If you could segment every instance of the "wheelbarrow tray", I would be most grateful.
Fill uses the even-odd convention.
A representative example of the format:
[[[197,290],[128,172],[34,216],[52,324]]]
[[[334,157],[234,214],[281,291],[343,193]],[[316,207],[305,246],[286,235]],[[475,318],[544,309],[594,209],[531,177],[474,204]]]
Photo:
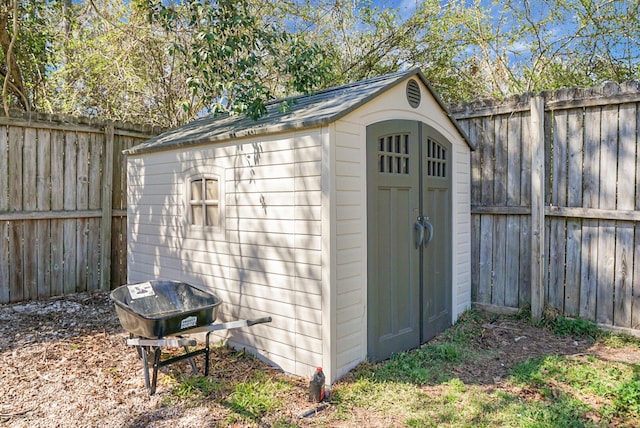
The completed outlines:
[[[183,282],[159,280],[155,280],[142,283],[123,285],[112,291],[110,295],[115,304],[116,313],[123,328],[133,335],[153,339],[159,339],[164,337],[211,324],[216,320],[218,307],[223,301],[215,295]]]

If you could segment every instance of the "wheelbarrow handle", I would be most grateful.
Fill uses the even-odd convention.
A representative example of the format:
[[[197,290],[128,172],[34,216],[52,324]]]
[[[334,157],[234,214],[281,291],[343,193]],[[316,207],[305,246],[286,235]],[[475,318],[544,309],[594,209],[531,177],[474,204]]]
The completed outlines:
[[[272,321],[272,318],[269,316],[265,317],[251,320],[247,320],[247,326],[252,326],[258,324],[264,323],[268,323]]]

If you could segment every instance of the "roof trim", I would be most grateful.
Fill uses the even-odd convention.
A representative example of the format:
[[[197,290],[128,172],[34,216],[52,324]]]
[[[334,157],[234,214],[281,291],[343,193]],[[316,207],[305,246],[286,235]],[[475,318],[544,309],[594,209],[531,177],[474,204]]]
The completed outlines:
[[[337,121],[383,93],[412,77],[417,76],[429,91],[471,150],[475,150],[475,147],[421,72],[418,68],[386,75],[327,89],[321,90],[311,95],[303,95],[271,101],[265,106],[272,111],[254,122],[246,123],[249,119],[245,116],[222,116],[214,118],[210,116],[197,119],[185,125],[173,129],[122,152],[127,155],[134,155],[196,146],[242,138],[286,132],[321,126]],[[330,111],[332,106],[325,107],[327,111],[316,116],[296,118],[289,120],[278,120],[274,123],[269,123],[268,119],[287,118],[286,114],[279,111],[285,102],[308,101],[317,99],[317,103],[321,102],[323,96],[331,93],[342,94],[350,90],[354,91],[364,86],[386,81],[389,80],[378,88],[365,93],[360,99],[334,112]],[[203,132],[207,130],[211,131],[225,126],[239,129],[235,131],[231,130],[215,134]],[[297,110],[304,112],[304,106]],[[293,108],[294,116],[297,109]],[[189,137],[189,133],[196,134]]]

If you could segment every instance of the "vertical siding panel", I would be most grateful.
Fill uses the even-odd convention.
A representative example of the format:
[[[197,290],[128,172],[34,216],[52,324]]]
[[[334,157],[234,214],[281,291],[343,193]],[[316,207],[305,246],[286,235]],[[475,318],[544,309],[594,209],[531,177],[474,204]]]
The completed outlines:
[[[113,216],[112,221],[111,244],[111,282],[112,286],[117,286],[126,282],[126,239],[123,238],[123,233],[126,233],[126,227],[122,227],[123,221],[122,217]],[[113,170],[112,205],[112,209],[117,210],[125,209],[126,205],[124,194],[126,187],[126,171],[125,158],[121,151],[128,146],[128,139],[122,136],[115,135],[114,139]]]
[[[521,198],[521,169],[522,137],[521,114],[509,115],[508,124],[507,147],[508,148],[507,167],[507,206],[519,206]],[[511,307],[519,307],[519,290],[520,262],[521,216],[509,216],[507,219],[507,234],[506,241],[507,247],[505,305]]]
[[[521,216],[520,221],[521,234],[520,239],[520,262],[519,299],[520,307],[530,306],[531,302],[531,239],[530,235],[531,225],[531,216]],[[520,202],[521,206],[531,206],[531,191],[532,163],[530,146],[531,136],[531,115],[530,111],[521,114],[522,139],[523,145],[521,155],[521,181]]]
[[[108,123],[104,129],[104,150],[102,158],[102,170],[101,203],[100,239],[101,244],[100,257],[100,286],[103,291],[107,291],[111,289],[111,259],[112,233],[112,201],[113,185],[115,133],[113,123]]]
[[[508,148],[508,117],[503,115],[494,118],[494,138],[495,142],[494,163],[494,170],[493,183],[494,203],[503,206],[507,204],[507,199],[508,161],[509,157]]]
[[[637,153],[636,146],[636,137],[637,129],[636,120],[637,112],[635,104],[620,105],[619,114],[619,134],[617,184],[617,210],[633,210],[635,206],[635,185],[637,178],[634,173]],[[614,322],[616,326],[625,327],[631,327],[631,306],[633,295],[633,260],[634,224],[618,221],[616,233],[615,279],[614,302]]]
[[[23,163],[23,210],[28,211],[34,211],[37,206],[37,186],[36,165],[37,157],[36,155],[37,151],[36,130],[31,128],[26,128],[24,132]]]
[[[55,211],[64,210],[64,193],[65,195],[64,170],[65,136],[63,131],[53,130],[51,136],[51,210]]]
[[[77,134],[77,153],[76,204],[76,210],[88,210],[89,192],[89,135],[84,132]],[[76,291],[85,291],[87,288],[87,272],[88,220],[85,218],[78,218],[76,224]]]
[[[481,216],[474,213],[471,217],[471,302],[479,302],[478,291],[480,287],[480,253],[481,231]]]
[[[9,207],[8,199],[9,189],[9,171],[8,167],[9,151],[7,132],[7,127],[3,126],[0,126],[0,211],[7,211]]]
[[[566,229],[566,220],[562,218],[550,217],[549,222],[550,226],[548,259],[549,263],[547,300],[550,306],[562,312],[564,308],[565,260]],[[567,165],[567,111],[557,111],[553,116],[554,125],[552,153],[551,181],[551,204],[555,206],[566,207]]]
[[[482,215],[480,221],[481,225],[480,230],[481,241],[480,248],[480,270],[479,287],[478,294],[479,302],[488,304],[492,302],[493,263],[493,232],[494,228],[492,215]],[[494,189],[493,182],[494,172],[494,133],[493,118],[482,118],[480,130],[481,131],[482,163],[482,169],[481,204],[484,206],[494,206],[494,201],[493,193]]]
[[[127,268],[126,253],[122,248],[126,249],[126,217],[121,217],[120,216],[112,218],[112,235],[111,258],[111,282],[112,286],[118,286],[126,283],[126,272]]]
[[[494,243],[492,304],[500,306],[505,306],[505,299],[507,255],[507,216],[503,215],[494,216],[494,232],[493,237]],[[494,124],[495,153],[494,168],[494,204],[501,206],[507,206],[507,181],[508,155],[507,150],[508,148],[507,117],[503,116],[495,117]]]
[[[634,253],[633,279],[632,284],[631,315],[631,328],[640,329],[640,224],[636,224],[635,228]],[[640,210],[637,203],[636,204],[636,210]],[[640,171],[637,167],[636,171]],[[640,163],[639,159],[637,163]]]
[[[37,134],[38,145],[37,148],[37,209],[40,211],[50,211],[51,205],[51,131],[47,129],[38,129]],[[42,220],[37,222],[37,255],[38,265],[37,280],[38,288],[37,292],[39,298],[49,297],[51,293],[50,285],[51,281],[51,261],[50,220]]]
[[[24,279],[23,270],[23,253],[22,238],[24,234],[24,226],[23,221],[9,221],[8,245],[9,251],[8,257],[9,269],[9,302],[18,302],[24,300],[23,279]]]
[[[76,209],[77,203],[77,137],[74,132],[66,132],[65,138],[64,155],[64,209],[68,211],[72,211]],[[76,219],[63,220],[64,239],[63,262],[63,293],[67,294],[75,292],[76,288],[76,239],[77,223]]]
[[[490,304],[492,301],[492,272],[493,222],[493,216],[489,215],[480,215],[480,229],[479,274],[477,300],[479,303]]]
[[[127,277],[127,216],[122,216],[116,219],[119,223],[118,243],[114,243],[118,253],[118,284],[122,284],[126,283]],[[126,156],[121,152],[140,142],[132,138],[123,138],[120,151],[118,153],[119,159],[118,163],[121,175],[120,184],[120,203],[118,209],[126,211],[127,207],[127,191]]]
[[[600,178],[600,139],[601,109],[597,107],[587,109],[584,116],[585,130],[585,140],[583,187],[583,204],[585,208],[599,208]],[[584,219],[582,233],[580,292],[580,317],[595,320],[596,312],[597,264],[592,261],[598,260],[598,220]]]
[[[613,324],[614,273],[615,269],[615,221],[602,220],[599,224],[597,285],[597,302],[596,321],[606,324]],[[599,208],[616,210],[616,193],[618,133],[618,106],[605,106],[602,111],[601,147],[600,166],[600,181]]]
[[[506,215],[493,216],[493,223],[494,229],[492,238],[494,243],[493,246],[493,260],[492,283],[492,293],[491,300],[493,305],[504,306],[505,304],[506,261],[507,244],[506,223]]]
[[[10,222],[6,221],[1,221],[0,224],[0,304],[4,304],[10,302],[9,287],[9,280],[10,276],[9,267],[9,226]]]
[[[582,185],[584,153],[583,109],[568,111],[568,182],[567,207],[582,207]],[[582,235],[582,219],[567,219],[566,267],[565,290],[565,315],[573,317],[579,316],[580,294],[581,247]]]
[[[9,221],[2,221],[0,224],[0,304],[9,302],[9,245]],[[7,211],[9,206],[8,199],[9,176],[8,167],[8,161],[9,151],[7,137],[7,128],[0,125],[0,212]]]
[[[9,180],[8,210],[16,212],[23,210],[23,148],[24,144],[23,139],[23,128],[13,126],[9,128],[8,138],[9,150],[8,162]],[[23,221],[11,221],[9,235],[9,300],[13,302],[24,300],[24,290],[23,285],[24,277],[23,273],[24,263],[22,240],[24,235],[24,226]]]
[[[631,306],[631,322],[632,328],[640,329],[640,223],[636,222],[635,225],[634,258],[633,279],[632,285],[633,289],[632,292],[633,296]],[[640,180],[640,147],[640,136],[637,135],[636,146],[636,155],[635,174],[638,180]],[[635,194],[635,210],[640,212],[640,189],[637,188]],[[638,108],[636,112],[636,126],[637,132],[640,132],[640,108]]]
[[[508,150],[507,165],[507,206],[519,206],[521,202],[522,160],[522,116],[519,114],[509,115],[508,125],[507,146]]]
[[[471,119],[469,122],[469,138],[475,145],[476,143],[477,150],[471,153],[471,205],[480,205],[482,202],[482,155],[484,148],[484,142],[481,136],[482,134],[482,123],[480,119]]]
[[[474,206],[482,205],[482,174],[481,165],[483,145],[481,137],[481,122],[477,119],[470,119],[468,122],[469,133],[468,135],[471,141],[476,144],[477,150],[471,153],[471,205]],[[479,287],[480,263],[480,237],[481,227],[480,215],[476,214],[471,214],[471,298],[472,302],[479,301],[478,292]]]
[[[89,165],[89,179],[88,186],[89,190],[88,201],[88,208],[91,210],[99,210],[101,207],[101,187],[102,183],[101,176],[102,161],[103,139],[101,135],[97,134],[91,134],[90,138]],[[100,289],[100,276],[99,272],[100,266],[100,218],[88,219],[87,256],[88,271],[87,274],[87,289],[92,291]]]
[[[23,169],[23,209],[26,211],[35,211],[37,207],[37,176],[36,172],[37,150],[37,134],[35,129],[31,128],[25,128],[24,132]],[[39,268],[37,254],[37,220],[26,220],[24,223],[23,251],[24,267],[24,300],[36,299],[38,293],[37,284],[37,273]]]
[[[61,131],[53,130],[51,137],[51,210],[57,211],[64,209],[64,195],[65,191],[64,178],[64,166],[65,134]],[[50,288],[52,296],[58,296],[63,294],[64,290],[64,274],[63,270],[64,264],[64,220],[55,219],[51,221],[51,284]]]
[[[494,206],[494,187],[493,183],[495,174],[495,145],[493,118],[482,118],[481,133],[481,144],[482,148],[481,152],[482,158],[482,182],[481,191],[482,205],[487,206]]]
[[[22,211],[23,207],[23,169],[23,128],[13,126],[9,127],[8,140],[9,147],[8,166],[9,178],[8,211]]]
[[[634,246],[634,224],[625,222],[618,222],[616,230],[615,241],[615,272],[613,321],[615,326],[631,328],[631,305],[633,297],[633,286],[632,282],[633,278]]]

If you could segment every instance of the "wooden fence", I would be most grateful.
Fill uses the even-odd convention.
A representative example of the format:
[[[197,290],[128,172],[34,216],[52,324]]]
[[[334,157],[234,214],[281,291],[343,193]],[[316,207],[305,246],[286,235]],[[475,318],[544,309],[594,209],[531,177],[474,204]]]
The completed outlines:
[[[539,318],[545,309],[571,317],[581,317],[615,329],[632,332],[640,329],[640,82],[631,82],[620,85],[613,83],[587,90],[566,90],[515,97],[504,103],[480,102],[454,106],[452,112],[478,148],[472,155],[472,298],[474,305],[499,310],[530,307],[534,318]]]
[[[568,316],[594,320],[606,326],[632,332],[640,330],[640,83],[633,82],[622,85],[610,84],[587,90],[567,90],[511,98],[506,103],[480,102],[454,106],[451,111],[478,148],[472,155],[472,300],[476,306],[502,311],[530,307],[535,318],[546,308]],[[107,123],[42,117],[32,120],[0,117],[0,304],[91,290],[104,289],[126,282],[126,171],[121,151],[160,132],[155,129]]]
[[[158,133],[156,128],[40,115],[31,119],[27,117],[0,117],[0,303],[14,302],[100,289],[107,290],[126,281],[126,171],[123,150]]]

